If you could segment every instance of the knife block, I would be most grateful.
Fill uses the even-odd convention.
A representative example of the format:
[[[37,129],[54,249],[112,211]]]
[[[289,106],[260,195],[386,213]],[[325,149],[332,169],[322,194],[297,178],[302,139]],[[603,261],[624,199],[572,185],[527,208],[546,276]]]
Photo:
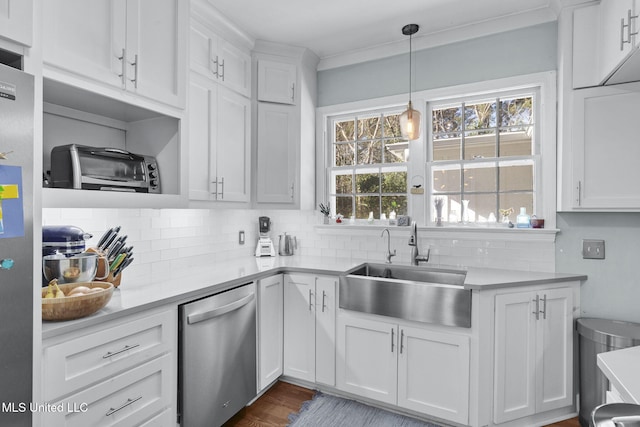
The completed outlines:
[[[102,281],[109,282],[113,284],[113,286],[117,288],[120,284],[122,275],[122,272],[115,277],[113,276],[112,272],[109,272],[109,275],[104,279],[102,279]],[[103,263],[99,263],[98,268],[96,273],[96,277],[100,277],[104,276],[105,272],[105,267]]]

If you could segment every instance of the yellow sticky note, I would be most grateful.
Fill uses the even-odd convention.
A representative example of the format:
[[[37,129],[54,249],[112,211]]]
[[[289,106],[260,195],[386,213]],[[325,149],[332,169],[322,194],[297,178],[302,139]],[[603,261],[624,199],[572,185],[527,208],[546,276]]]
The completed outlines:
[[[0,200],[7,199],[14,199],[18,198],[19,194],[18,189],[18,185],[14,184],[10,185],[0,185]]]

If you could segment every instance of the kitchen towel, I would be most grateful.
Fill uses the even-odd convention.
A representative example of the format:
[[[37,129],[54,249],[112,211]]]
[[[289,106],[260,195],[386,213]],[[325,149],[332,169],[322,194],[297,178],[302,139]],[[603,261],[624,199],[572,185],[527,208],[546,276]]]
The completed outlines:
[[[422,421],[363,404],[355,401],[341,398],[317,392],[312,400],[304,402],[299,412],[289,415],[289,427],[316,427],[320,426],[331,427],[338,427],[342,426],[349,427],[441,427],[437,425]]]

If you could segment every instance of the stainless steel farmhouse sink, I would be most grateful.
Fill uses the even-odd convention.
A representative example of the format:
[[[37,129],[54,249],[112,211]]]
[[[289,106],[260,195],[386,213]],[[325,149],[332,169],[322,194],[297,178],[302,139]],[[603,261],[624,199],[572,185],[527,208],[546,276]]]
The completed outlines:
[[[339,287],[339,306],[344,309],[421,322],[460,327],[471,327],[471,290],[464,289],[465,271],[385,264],[365,263],[340,276]]]

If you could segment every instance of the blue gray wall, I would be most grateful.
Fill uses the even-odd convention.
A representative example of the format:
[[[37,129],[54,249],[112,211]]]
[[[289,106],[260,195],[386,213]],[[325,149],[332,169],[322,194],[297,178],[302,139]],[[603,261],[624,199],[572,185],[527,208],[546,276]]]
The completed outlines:
[[[557,34],[557,22],[551,22],[520,29],[486,36],[422,50],[414,52],[414,75],[412,91],[451,86],[505,77],[521,75],[552,70],[556,70]],[[405,54],[318,72],[318,106],[325,106],[392,95],[408,93],[409,52]]]

